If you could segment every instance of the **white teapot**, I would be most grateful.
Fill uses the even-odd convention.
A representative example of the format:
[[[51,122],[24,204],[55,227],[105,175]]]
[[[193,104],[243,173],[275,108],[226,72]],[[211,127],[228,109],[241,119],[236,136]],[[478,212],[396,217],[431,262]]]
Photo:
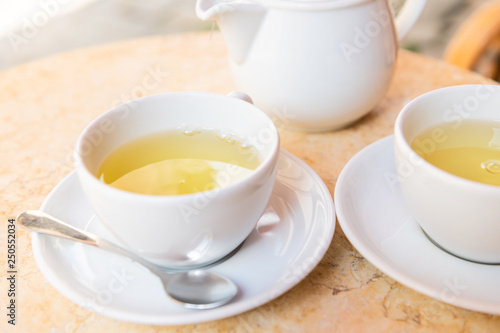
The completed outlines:
[[[398,42],[408,31],[420,15],[427,0],[407,0],[394,21],[391,8],[387,0],[325,0],[321,1],[301,0],[198,0],[196,6],[197,16],[204,20],[216,20],[227,44],[231,66],[238,89],[249,94],[257,106],[267,112],[277,124],[306,131],[319,131],[339,129],[348,125],[372,110],[385,95],[394,72],[398,48]]]

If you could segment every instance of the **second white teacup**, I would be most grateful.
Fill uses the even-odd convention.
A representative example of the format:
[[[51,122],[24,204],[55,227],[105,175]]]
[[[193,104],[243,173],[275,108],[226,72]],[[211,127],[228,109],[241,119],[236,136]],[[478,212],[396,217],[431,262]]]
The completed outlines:
[[[110,232],[126,247],[137,254],[161,266],[178,269],[194,267],[211,263],[223,257],[239,246],[252,231],[265,208],[271,195],[276,175],[279,150],[279,135],[271,119],[252,104],[238,98],[210,93],[180,92],[154,95],[132,101],[108,111],[93,121],[83,132],[77,142],[74,156],[77,172],[86,196],[97,215]],[[245,178],[229,186],[190,194],[176,195],[152,195],[129,192],[108,185],[96,177],[98,171],[104,159],[117,148],[130,141],[153,133],[187,129],[224,131],[252,145],[260,156],[261,164]]]
[[[395,125],[395,151],[397,171],[401,187],[410,209],[419,224],[428,236],[443,249],[461,258],[483,263],[500,263],[500,186],[481,183],[460,177],[439,168],[423,159],[411,146],[416,137],[425,130],[432,128],[432,137],[418,144],[429,153],[440,144],[444,144],[448,138],[443,129],[450,125],[452,130],[458,131],[464,122],[472,120],[486,121],[494,124],[500,122],[500,86],[488,85],[465,85],[439,89],[425,94],[408,103],[399,115]],[[472,138],[460,138],[464,146],[468,146]],[[492,133],[492,141],[496,134]]]

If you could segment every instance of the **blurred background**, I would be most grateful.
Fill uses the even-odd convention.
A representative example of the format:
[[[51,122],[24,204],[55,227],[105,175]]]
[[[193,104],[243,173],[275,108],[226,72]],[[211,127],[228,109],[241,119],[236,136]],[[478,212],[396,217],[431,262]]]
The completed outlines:
[[[196,0],[23,0],[0,0],[0,70],[28,61],[52,54],[78,48],[148,35],[172,33],[184,31],[207,30],[212,28],[212,23],[202,22],[196,17],[194,9]],[[430,0],[421,18],[401,44],[403,48],[437,58],[441,58],[447,43],[460,24],[471,12],[487,0]]]

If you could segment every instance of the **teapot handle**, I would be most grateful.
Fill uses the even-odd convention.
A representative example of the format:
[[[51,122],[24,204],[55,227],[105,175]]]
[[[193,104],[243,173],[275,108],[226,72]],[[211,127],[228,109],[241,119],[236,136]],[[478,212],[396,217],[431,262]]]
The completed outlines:
[[[406,0],[403,6],[399,12],[395,19],[396,28],[398,35],[398,40],[400,41],[403,39],[420,16],[424,9],[427,2],[427,0]]]

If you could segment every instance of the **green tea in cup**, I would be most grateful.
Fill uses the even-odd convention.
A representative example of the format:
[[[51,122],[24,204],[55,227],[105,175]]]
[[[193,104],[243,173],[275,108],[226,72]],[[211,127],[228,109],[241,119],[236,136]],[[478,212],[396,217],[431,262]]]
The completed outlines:
[[[448,172],[461,177],[478,182],[493,185],[500,185],[500,122],[495,122],[483,120],[466,120],[459,123],[445,123],[429,128],[418,135],[411,143],[411,148],[427,161],[437,167]]]
[[[394,157],[400,188],[412,217],[430,239],[442,249],[460,258],[481,263],[496,264],[500,263],[500,204],[500,119],[499,115],[500,95],[500,86],[478,84],[452,86],[431,91],[420,96],[408,103],[398,115],[394,129]]]
[[[269,116],[249,102],[251,98],[243,93],[234,92],[228,96],[210,93],[189,91],[185,92],[171,92],[143,97],[112,108],[95,119],[85,128],[76,143],[74,151],[75,165],[80,185],[92,209],[105,228],[126,248],[157,265],[175,269],[191,269],[212,263],[231,253],[251,234],[269,203],[274,188],[280,151],[279,133]]]
[[[228,186],[248,176],[261,163],[257,152],[251,145],[245,144],[243,139],[207,129],[193,131],[173,130],[147,135],[126,143],[110,153],[100,166],[97,177],[109,185],[126,191],[151,195],[177,195],[194,193]]]

